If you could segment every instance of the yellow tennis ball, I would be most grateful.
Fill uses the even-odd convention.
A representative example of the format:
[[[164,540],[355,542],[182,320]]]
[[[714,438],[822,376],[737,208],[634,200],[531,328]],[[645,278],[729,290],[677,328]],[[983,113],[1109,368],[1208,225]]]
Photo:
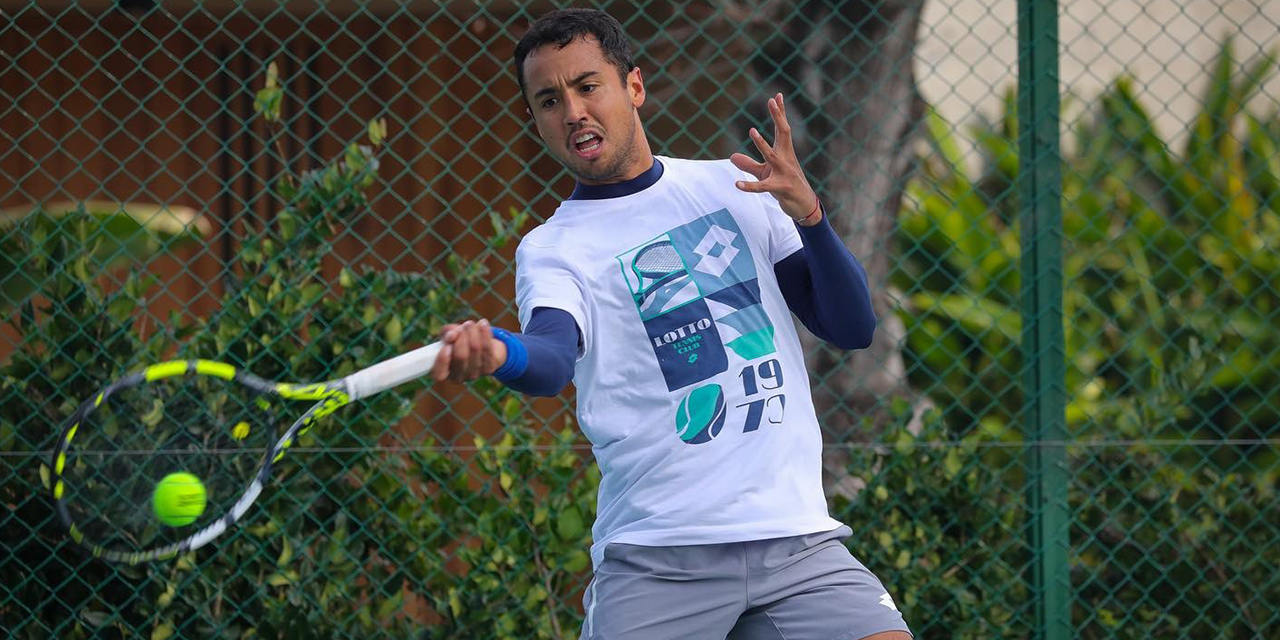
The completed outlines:
[[[232,437],[237,440],[242,440],[247,437],[250,431],[250,426],[248,422],[242,421],[234,426],[232,430]]]
[[[175,472],[166,476],[157,484],[153,496],[153,509],[157,517],[163,524],[173,527],[189,525],[203,513],[207,504],[207,495],[205,487],[199,478],[189,472]]]

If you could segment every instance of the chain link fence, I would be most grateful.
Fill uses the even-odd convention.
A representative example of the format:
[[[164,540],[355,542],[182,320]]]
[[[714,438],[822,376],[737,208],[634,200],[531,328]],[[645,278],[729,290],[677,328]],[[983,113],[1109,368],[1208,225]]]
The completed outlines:
[[[805,342],[827,448],[824,462],[832,513],[855,529],[847,544],[887,585],[919,638],[1266,638],[1280,629],[1280,508],[1280,401],[1280,151],[1280,2],[925,0],[603,2],[631,33],[650,94],[641,114],[656,153],[703,159],[751,151],[746,129],[766,124],[765,97],[785,92],[803,165],[871,279],[880,326],[872,348],[848,354]],[[469,387],[420,384],[336,413],[299,443],[235,536],[171,562],[124,569],[85,558],[58,525],[40,473],[60,424],[84,396],[125,372],[170,356],[223,359],[270,379],[325,380],[429,340],[448,320],[479,315],[515,329],[513,258],[516,240],[551,212],[573,181],[542,148],[525,115],[509,60],[517,38],[551,3],[273,0],[0,2],[0,363],[0,624],[11,637],[576,638],[599,473],[574,425],[572,393],[531,401],[483,380]],[[309,207],[280,185],[283,176],[319,195]],[[300,227],[313,241],[284,250],[275,239]],[[342,172],[357,164],[377,170],[370,181]]]

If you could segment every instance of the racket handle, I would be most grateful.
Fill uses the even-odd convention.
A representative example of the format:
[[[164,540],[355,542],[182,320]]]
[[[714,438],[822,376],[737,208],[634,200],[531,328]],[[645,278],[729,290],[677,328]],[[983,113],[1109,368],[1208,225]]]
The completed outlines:
[[[427,374],[431,369],[442,346],[442,342],[435,342],[430,344],[365,368],[346,377],[344,381],[350,402],[367,397]]]

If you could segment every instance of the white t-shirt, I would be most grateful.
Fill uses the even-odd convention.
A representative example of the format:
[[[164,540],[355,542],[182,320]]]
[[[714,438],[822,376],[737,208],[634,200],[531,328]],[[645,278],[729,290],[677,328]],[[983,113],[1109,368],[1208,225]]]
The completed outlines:
[[[723,543],[798,535],[834,529],[841,524],[829,517],[821,483],[821,441],[800,344],[787,306],[779,290],[773,265],[801,247],[799,233],[771,195],[739,192],[734,182],[753,179],[726,161],[698,161],[658,157],[665,169],[659,181],[638,192],[610,199],[564,201],[551,218],[525,236],[517,251],[516,301],[522,326],[538,306],[562,309],[573,316],[583,339],[574,375],[578,419],[602,473],[591,556],[597,567],[608,542],[656,546]]]

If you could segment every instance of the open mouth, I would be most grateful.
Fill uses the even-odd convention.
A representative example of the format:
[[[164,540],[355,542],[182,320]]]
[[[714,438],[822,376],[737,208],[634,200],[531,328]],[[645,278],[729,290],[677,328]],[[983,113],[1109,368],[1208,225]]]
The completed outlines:
[[[588,159],[598,156],[601,150],[603,142],[602,138],[597,134],[590,132],[586,132],[575,136],[572,140],[574,149],[579,156]]]

